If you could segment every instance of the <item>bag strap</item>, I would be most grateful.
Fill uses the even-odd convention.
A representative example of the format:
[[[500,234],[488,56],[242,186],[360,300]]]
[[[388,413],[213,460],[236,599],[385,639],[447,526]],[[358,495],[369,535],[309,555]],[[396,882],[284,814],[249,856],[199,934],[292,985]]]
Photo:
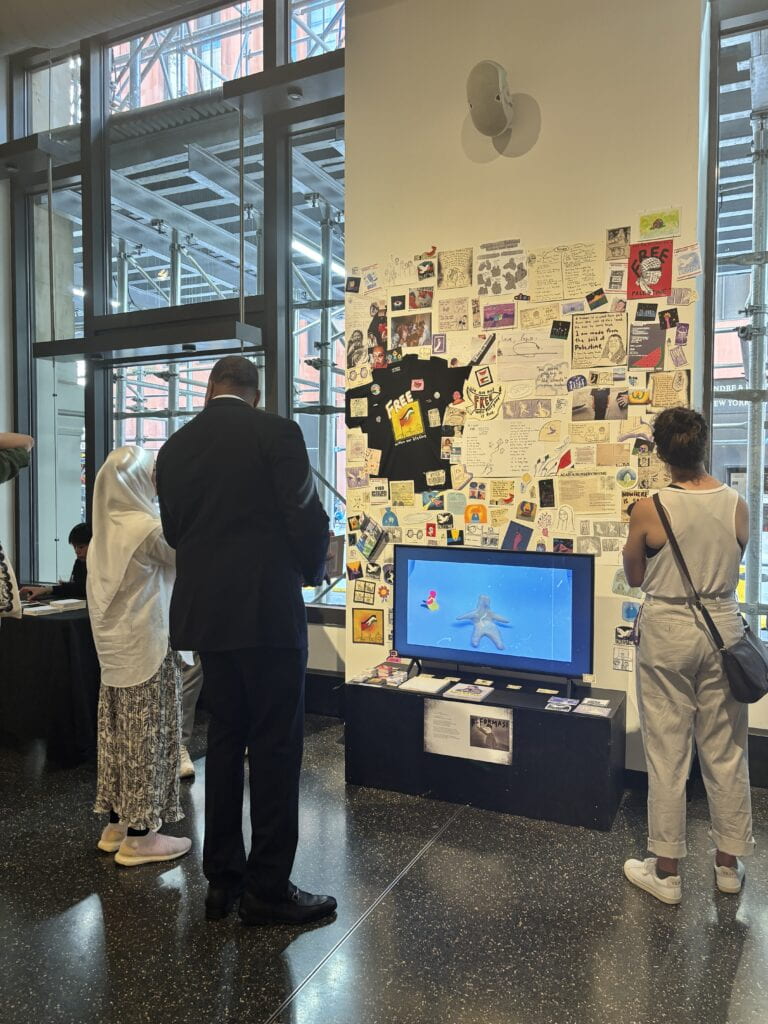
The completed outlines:
[[[694,597],[694,602],[696,607],[702,615],[719,651],[725,650],[722,638],[709,612],[703,604],[699,594],[694,584],[665,510],[657,492],[653,496],[653,502],[666,533],[681,574],[687,582]]]

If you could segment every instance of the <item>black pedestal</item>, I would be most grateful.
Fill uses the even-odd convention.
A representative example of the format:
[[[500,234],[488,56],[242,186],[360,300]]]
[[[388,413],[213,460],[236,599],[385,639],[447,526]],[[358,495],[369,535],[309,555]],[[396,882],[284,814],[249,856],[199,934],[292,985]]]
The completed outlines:
[[[481,714],[484,707],[511,707],[513,723],[512,765],[501,765],[424,753],[424,699],[436,699],[413,693],[363,685],[346,686],[346,782],[398,791],[561,823],[609,830],[623,791],[626,695],[616,691],[575,687],[574,698],[593,697],[610,700],[611,718],[545,711],[546,696],[529,692],[500,690],[495,698],[474,705]]]

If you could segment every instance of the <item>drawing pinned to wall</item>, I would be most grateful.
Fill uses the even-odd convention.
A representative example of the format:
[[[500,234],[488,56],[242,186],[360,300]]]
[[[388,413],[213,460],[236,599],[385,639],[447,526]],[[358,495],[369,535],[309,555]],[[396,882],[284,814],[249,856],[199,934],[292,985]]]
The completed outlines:
[[[557,248],[540,248],[529,250],[528,255],[528,284],[531,300],[537,302],[560,301],[565,293],[563,287],[563,275],[561,250]],[[580,294],[579,290],[567,293],[575,295]]]
[[[700,251],[698,242],[690,245],[674,249],[675,265],[675,275],[678,280],[683,280],[693,278],[700,275],[703,271],[701,260]]]
[[[472,248],[459,249],[440,251],[437,257],[437,284],[439,288],[450,289],[471,288],[473,278],[473,252]]]
[[[520,246],[519,240],[507,240],[493,243],[485,243],[479,246],[476,264],[476,286],[479,296],[497,295],[525,290],[527,279],[527,270],[525,252]]]
[[[586,368],[595,366],[616,365],[627,363],[627,314],[591,313],[574,316],[572,332],[572,368]]]
[[[554,320],[560,316],[560,302],[552,302],[554,303],[536,304],[521,304],[519,310],[519,317],[520,327],[524,329],[539,328]]]
[[[465,298],[451,298],[438,300],[438,321],[441,332],[454,331],[466,331],[469,327],[469,300]]]
[[[680,236],[681,210],[677,207],[669,207],[641,214],[639,222],[639,238],[644,241]]]
[[[606,230],[606,241],[605,260],[626,260],[629,255],[629,249],[631,238],[631,229],[628,225],[624,227],[610,228]]]

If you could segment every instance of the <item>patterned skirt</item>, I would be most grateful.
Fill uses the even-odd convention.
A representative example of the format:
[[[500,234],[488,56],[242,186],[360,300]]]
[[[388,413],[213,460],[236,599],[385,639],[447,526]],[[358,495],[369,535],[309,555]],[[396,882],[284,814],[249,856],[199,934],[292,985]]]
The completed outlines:
[[[170,648],[157,673],[145,683],[126,687],[101,686],[98,709],[98,741],[96,813],[114,811],[125,824],[138,829],[158,829],[162,821],[175,822],[184,817],[179,801],[179,770],[181,719],[181,671],[178,657]]]

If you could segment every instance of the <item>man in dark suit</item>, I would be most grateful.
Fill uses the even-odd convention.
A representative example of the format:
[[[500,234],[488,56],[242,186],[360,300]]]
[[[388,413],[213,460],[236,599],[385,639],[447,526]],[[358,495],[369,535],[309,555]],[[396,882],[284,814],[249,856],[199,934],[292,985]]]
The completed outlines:
[[[289,880],[298,838],[298,792],[302,752],[307,629],[301,583],[318,584],[323,578],[329,539],[328,520],[317,495],[301,430],[295,422],[258,410],[259,384],[257,369],[242,356],[228,356],[218,361],[211,372],[204,410],[168,440],[157,457],[157,485],[164,533],[177,555],[177,576],[170,609],[171,643],[174,649],[199,651],[203,669],[205,702],[210,712],[206,769],[206,800],[203,866],[209,886],[205,913],[210,920],[224,917],[240,898],[239,916],[246,924],[307,923],[335,912],[336,900],[301,891]],[[247,863],[242,835],[243,760],[248,747],[252,841]]]

